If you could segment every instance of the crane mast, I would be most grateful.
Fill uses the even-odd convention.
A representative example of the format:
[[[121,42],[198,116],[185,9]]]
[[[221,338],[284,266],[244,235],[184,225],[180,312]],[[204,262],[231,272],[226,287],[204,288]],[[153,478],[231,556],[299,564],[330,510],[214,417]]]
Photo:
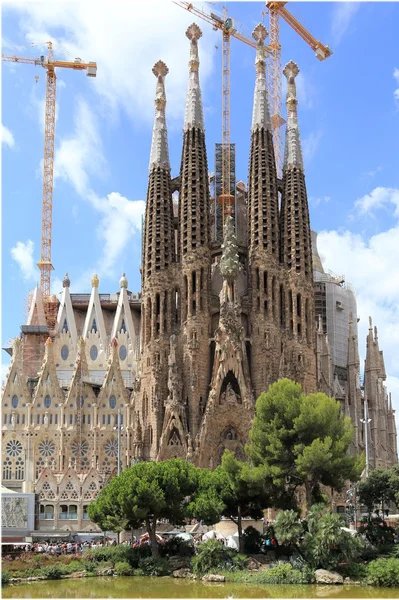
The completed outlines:
[[[46,322],[50,332],[54,329],[56,319],[57,303],[52,300],[51,293],[51,271],[54,267],[51,262],[53,186],[55,130],[56,94],[56,67],[69,68],[76,70],[86,70],[87,76],[96,77],[97,67],[95,62],[84,63],[79,57],[73,61],[65,61],[55,60],[52,46],[52,42],[47,42],[48,52],[47,57],[33,58],[2,54],[2,61],[26,64],[31,64],[35,66],[41,66],[46,69],[46,92],[45,115],[44,150],[42,211],[41,255],[38,264],[40,271],[40,288],[43,299]]]

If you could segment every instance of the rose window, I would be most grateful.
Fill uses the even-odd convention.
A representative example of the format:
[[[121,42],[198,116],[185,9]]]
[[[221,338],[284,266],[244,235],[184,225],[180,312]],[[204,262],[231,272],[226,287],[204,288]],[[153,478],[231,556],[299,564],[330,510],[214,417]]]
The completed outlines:
[[[54,454],[55,450],[55,443],[51,440],[43,440],[43,441],[39,443],[39,452],[41,456],[48,457],[52,456]]]
[[[105,453],[110,457],[116,457],[118,453],[118,445],[117,440],[108,440],[105,445]]]
[[[22,443],[17,440],[11,440],[6,444],[6,449],[7,455],[12,457],[16,457],[20,455],[22,451]]]
[[[84,442],[80,443],[76,441],[72,443],[72,452],[73,456],[83,456],[87,454],[89,448],[88,443],[84,441]]]

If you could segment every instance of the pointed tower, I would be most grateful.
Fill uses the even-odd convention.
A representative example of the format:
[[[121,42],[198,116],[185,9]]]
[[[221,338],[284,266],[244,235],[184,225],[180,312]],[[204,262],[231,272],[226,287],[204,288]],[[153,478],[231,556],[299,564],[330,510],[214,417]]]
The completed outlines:
[[[355,449],[360,452],[364,450],[364,437],[360,425],[360,420],[363,416],[362,411],[362,401],[360,383],[360,364],[358,348],[358,340],[356,330],[356,323],[353,322],[353,314],[350,312],[349,321],[349,330],[347,368],[347,396],[350,415],[355,433],[354,441]]]
[[[285,151],[283,170],[283,188],[280,219],[280,258],[285,274],[285,285],[287,336],[287,344],[290,348],[293,358],[293,377],[299,381],[307,392],[315,391],[316,385],[314,349],[315,343],[314,321],[315,317],[313,281],[311,234],[303,161],[298,122],[295,78],[299,72],[299,67],[291,60],[285,67],[283,72],[287,79],[287,117]]]
[[[189,79],[186,103],[180,176],[181,182],[179,204],[179,254],[181,265],[181,336],[183,352],[183,400],[188,408],[188,429],[193,438],[197,434],[200,416],[200,405],[204,405],[207,398],[210,374],[209,370],[210,352],[209,347],[210,309],[209,305],[210,293],[209,200],[208,170],[201,93],[199,81],[199,68],[198,41],[202,35],[200,28],[194,23],[186,30],[186,35],[190,42],[189,69]]]
[[[143,429],[143,457],[147,459],[155,459],[157,455],[163,420],[163,403],[167,396],[167,389],[169,340],[174,324],[176,299],[175,282],[175,246],[170,168],[165,111],[166,104],[165,79],[169,69],[163,61],[157,61],[152,70],[157,80],[155,103],[155,115],[149,169],[149,180],[146,205],[142,273],[142,301],[141,318],[142,326],[141,389],[139,403],[140,419]]]
[[[280,279],[279,248],[278,200],[277,177],[266,81],[265,40],[267,36],[266,28],[261,23],[255,27],[252,35],[258,45],[255,63],[256,73],[251,134],[251,140],[248,181],[248,236],[249,248],[248,252],[251,306],[250,318],[252,347],[250,354],[252,358],[251,371],[256,397],[278,378],[279,374],[281,347],[281,320],[284,316],[280,301],[282,290]]]

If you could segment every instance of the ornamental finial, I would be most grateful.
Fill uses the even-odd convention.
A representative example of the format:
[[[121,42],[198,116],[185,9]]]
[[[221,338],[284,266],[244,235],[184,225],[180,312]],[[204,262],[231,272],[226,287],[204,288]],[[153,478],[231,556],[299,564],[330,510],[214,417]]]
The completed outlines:
[[[99,286],[99,279],[97,274],[94,274],[91,280],[91,283],[92,287],[98,288]]]
[[[299,128],[297,112],[297,103],[295,79],[299,72],[298,65],[292,60],[283,68],[283,73],[287,80],[287,93],[286,98],[287,116],[286,137],[284,161],[284,169],[291,167],[295,167],[304,170],[302,151],[300,140]]]
[[[63,282],[62,284],[65,289],[65,287],[69,288],[70,286],[70,280],[67,272],[64,277]]]
[[[167,65],[160,59],[152,68],[153,73],[157,78],[155,104],[155,116],[151,149],[150,162],[149,166],[150,170],[155,167],[170,169],[165,113],[166,99],[164,80],[169,71]]]
[[[192,23],[186,31],[186,36],[190,41],[189,72],[189,78],[188,89],[186,99],[186,105],[184,125],[185,132],[191,128],[197,128],[203,131],[204,127],[203,112],[200,86],[199,81],[199,66],[198,41],[202,35],[202,31],[196,23]]]
[[[125,273],[123,273],[121,278],[119,282],[120,288],[127,288],[128,286],[128,281],[125,275]]]
[[[257,45],[257,49],[255,62],[256,76],[253,110],[252,125],[252,132],[259,128],[263,128],[271,132],[271,123],[266,80],[266,71],[265,48],[264,42],[268,34],[264,24],[260,23],[253,30],[252,35]]]

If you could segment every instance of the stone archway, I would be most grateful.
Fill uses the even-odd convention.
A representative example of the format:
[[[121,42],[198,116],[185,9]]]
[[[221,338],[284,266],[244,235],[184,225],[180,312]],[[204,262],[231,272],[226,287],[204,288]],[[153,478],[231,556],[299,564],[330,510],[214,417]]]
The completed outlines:
[[[219,401],[220,405],[227,403],[236,404],[242,404],[242,401],[240,387],[237,379],[235,375],[232,370],[229,370],[226,375],[223,381],[220,392]]]

